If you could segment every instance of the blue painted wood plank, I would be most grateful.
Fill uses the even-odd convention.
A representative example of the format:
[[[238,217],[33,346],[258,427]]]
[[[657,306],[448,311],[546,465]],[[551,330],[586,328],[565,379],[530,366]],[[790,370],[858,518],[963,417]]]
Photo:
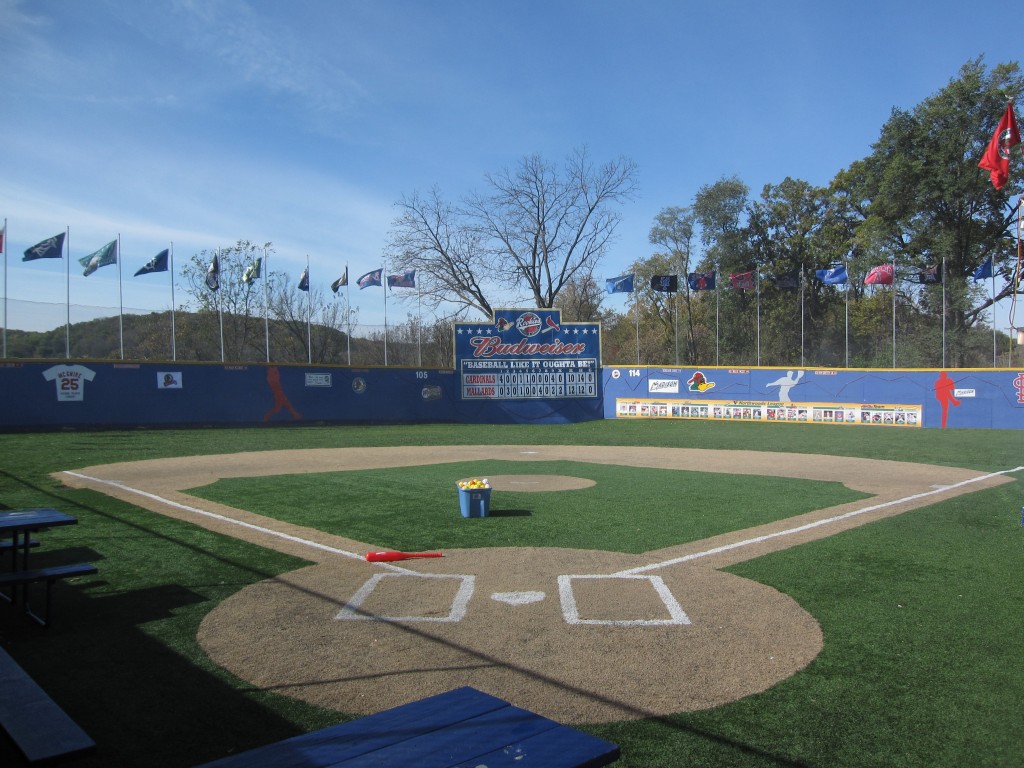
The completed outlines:
[[[509,706],[506,702],[470,687],[464,687],[359,719],[288,739],[266,746],[204,764],[201,768],[309,768],[334,765],[424,733],[449,727],[456,723]]]
[[[503,708],[452,724],[442,729],[426,730],[376,750],[338,764],[348,768],[368,768],[380,766],[395,766],[414,765],[418,768],[446,768],[504,748],[517,743],[563,727],[557,723],[525,710],[506,704]]]
[[[476,756],[450,768],[528,768],[598,768],[614,763],[621,755],[618,745],[565,726],[560,726],[556,729],[546,731],[535,737],[523,740],[486,754]]]

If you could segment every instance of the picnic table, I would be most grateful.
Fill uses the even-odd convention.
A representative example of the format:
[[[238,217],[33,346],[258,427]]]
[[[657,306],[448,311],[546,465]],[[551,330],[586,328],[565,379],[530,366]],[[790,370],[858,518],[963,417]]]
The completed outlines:
[[[419,768],[524,768],[531,766],[546,768],[596,768],[614,763],[620,756],[619,746],[569,727],[467,686],[354,720],[207,763],[198,768],[358,768],[362,766],[415,766]]]
[[[0,541],[4,541],[0,551],[10,551],[12,558],[10,570],[0,574],[0,597],[12,603],[18,602],[18,591],[22,592],[23,611],[31,618],[44,627],[50,624],[53,583],[59,580],[98,573],[97,568],[90,563],[76,563],[36,568],[29,568],[29,556],[32,548],[39,544],[32,539],[32,533],[53,527],[76,524],[77,518],[52,508],[0,510]],[[45,609],[42,617],[34,612],[29,605],[29,585],[35,583],[45,583]],[[11,588],[11,594],[6,594],[2,588]]]
[[[4,549],[12,552],[11,570],[19,570],[19,554],[20,556],[20,570],[27,570],[30,551],[34,543],[30,537],[33,532],[58,526],[77,524],[77,518],[52,508],[32,508],[34,509],[0,510],[0,538],[10,537],[10,542],[4,542]]]

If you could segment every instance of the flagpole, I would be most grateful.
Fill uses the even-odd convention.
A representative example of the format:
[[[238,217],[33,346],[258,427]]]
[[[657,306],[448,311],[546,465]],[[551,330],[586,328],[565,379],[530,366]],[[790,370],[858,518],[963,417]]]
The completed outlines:
[[[804,278],[804,264],[801,262],[800,273],[800,305],[801,327],[801,369],[805,364],[805,323],[804,300],[805,283]]]
[[[943,256],[940,265],[940,281],[942,288],[942,366],[945,370],[947,357],[946,342],[946,301],[945,278],[945,256]]]
[[[634,290],[632,294],[634,302],[634,311],[636,327],[636,345],[637,365],[640,366],[640,346],[639,323],[639,291],[636,287],[635,282],[635,272],[634,274],[633,286]]]
[[[5,218],[2,232],[4,257],[4,299],[3,322],[2,358],[7,359],[7,330],[8,324],[7,313],[8,281],[8,273],[7,269],[9,245],[8,244],[7,219]]]
[[[757,365],[761,366],[760,339],[760,292],[759,288],[760,282],[760,272],[758,268],[755,273],[756,285],[756,333],[757,355]]]
[[[991,287],[991,304],[992,326],[993,352],[993,369],[997,364],[997,350],[996,327],[996,310],[995,287],[995,279],[994,258],[990,267]]]
[[[172,361],[176,361],[175,323],[175,305],[174,282],[173,251],[173,241],[169,241],[169,270],[171,293],[171,333]]]
[[[386,259],[384,259],[381,272],[382,288],[384,295],[384,364],[386,368],[388,364],[387,346],[388,334],[387,309],[387,294],[388,288],[386,276],[387,275],[386,264]]]
[[[893,261],[892,282],[892,291],[893,295],[892,300],[892,368],[896,369],[896,303],[897,289],[896,272],[895,257]]]
[[[349,266],[346,261],[345,273],[346,291],[346,319],[348,332],[347,333],[347,365],[351,368],[351,332],[352,334],[350,293],[351,289],[349,274]]]
[[[675,365],[679,367],[679,355],[678,332],[678,282],[676,294],[673,296],[674,316],[674,331],[675,353]]]
[[[216,297],[219,325],[221,359],[221,363],[225,362],[224,339],[223,328],[223,319],[220,299],[219,284],[220,277],[219,273],[221,249],[217,248],[217,259],[218,267],[217,282],[218,288],[216,292]]]
[[[309,365],[312,361],[311,340],[311,289],[309,275],[309,258],[307,253],[306,278],[307,288],[306,292],[307,296],[307,352]]]
[[[266,245],[265,244],[264,249],[263,267],[264,269],[264,309],[265,331],[266,361],[269,365],[270,360],[269,349],[269,290],[268,286],[269,282],[269,258]]]
[[[417,332],[418,330],[417,339],[418,366],[422,368],[422,321],[421,296],[418,283],[416,287],[417,295]]]
[[[719,285],[721,276],[719,266],[721,265],[716,265],[716,280],[715,284],[716,296],[716,366],[720,365],[720,314],[719,293],[720,287]]]
[[[844,285],[845,301],[845,367],[849,369],[849,291],[850,287],[848,269],[845,260],[844,265],[846,276],[846,281]]]
[[[70,359],[70,229],[67,225],[66,232],[66,249],[67,253],[66,266],[66,326],[65,330],[66,352],[66,358]]]
[[[123,292],[122,269],[122,257],[120,233],[118,233],[117,240],[117,256],[119,291],[119,319],[120,341],[120,354],[121,360],[124,360],[124,343],[123,320]]]

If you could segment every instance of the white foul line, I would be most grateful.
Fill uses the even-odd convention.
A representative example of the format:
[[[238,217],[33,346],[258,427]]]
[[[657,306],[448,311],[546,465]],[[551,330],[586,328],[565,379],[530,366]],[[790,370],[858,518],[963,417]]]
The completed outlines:
[[[187,512],[235,525],[333,554],[364,561],[364,557],[349,551],[329,546],[289,534],[190,506],[114,481],[93,477],[70,471],[63,472],[74,477],[114,487],[127,492],[133,493]],[[413,574],[417,572],[388,563],[373,563],[377,565],[403,574]]]
[[[1019,466],[1013,469],[999,471],[972,478],[950,485],[898,499],[858,509],[839,515],[805,524],[800,526],[756,537],[679,557],[662,562],[620,571],[610,575],[615,576],[629,576],[678,564],[763,542],[768,540],[798,533],[878,510],[927,497],[953,489],[1001,475],[1024,471],[1024,466]]]

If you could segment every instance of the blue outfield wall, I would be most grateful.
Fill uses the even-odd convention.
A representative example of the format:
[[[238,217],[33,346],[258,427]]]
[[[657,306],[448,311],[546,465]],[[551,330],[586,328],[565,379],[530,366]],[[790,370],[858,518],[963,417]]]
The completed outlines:
[[[0,431],[27,430],[323,423],[570,423],[598,419],[659,418],[814,423],[907,428],[1024,428],[1024,372],[1014,369],[940,370],[602,367],[598,397],[506,400],[462,399],[460,378],[454,370],[377,368],[363,369],[298,365],[97,362],[85,360],[0,361]]]
[[[602,418],[600,399],[497,401],[462,401],[454,370],[376,368],[362,369],[297,365],[99,362],[90,360],[0,361],[0,431],[28,430],[270,424],[459,422],[464,423],[568,423]]]
[[[634,419],[639,418],[696,419],[839,424],[853,426],[908,428],[973,428],[1024,429],[1024,372],[1014,369],[852,369],[705,367],[679,368],[643,367],[604,367],[603,372],[604,418]]]

